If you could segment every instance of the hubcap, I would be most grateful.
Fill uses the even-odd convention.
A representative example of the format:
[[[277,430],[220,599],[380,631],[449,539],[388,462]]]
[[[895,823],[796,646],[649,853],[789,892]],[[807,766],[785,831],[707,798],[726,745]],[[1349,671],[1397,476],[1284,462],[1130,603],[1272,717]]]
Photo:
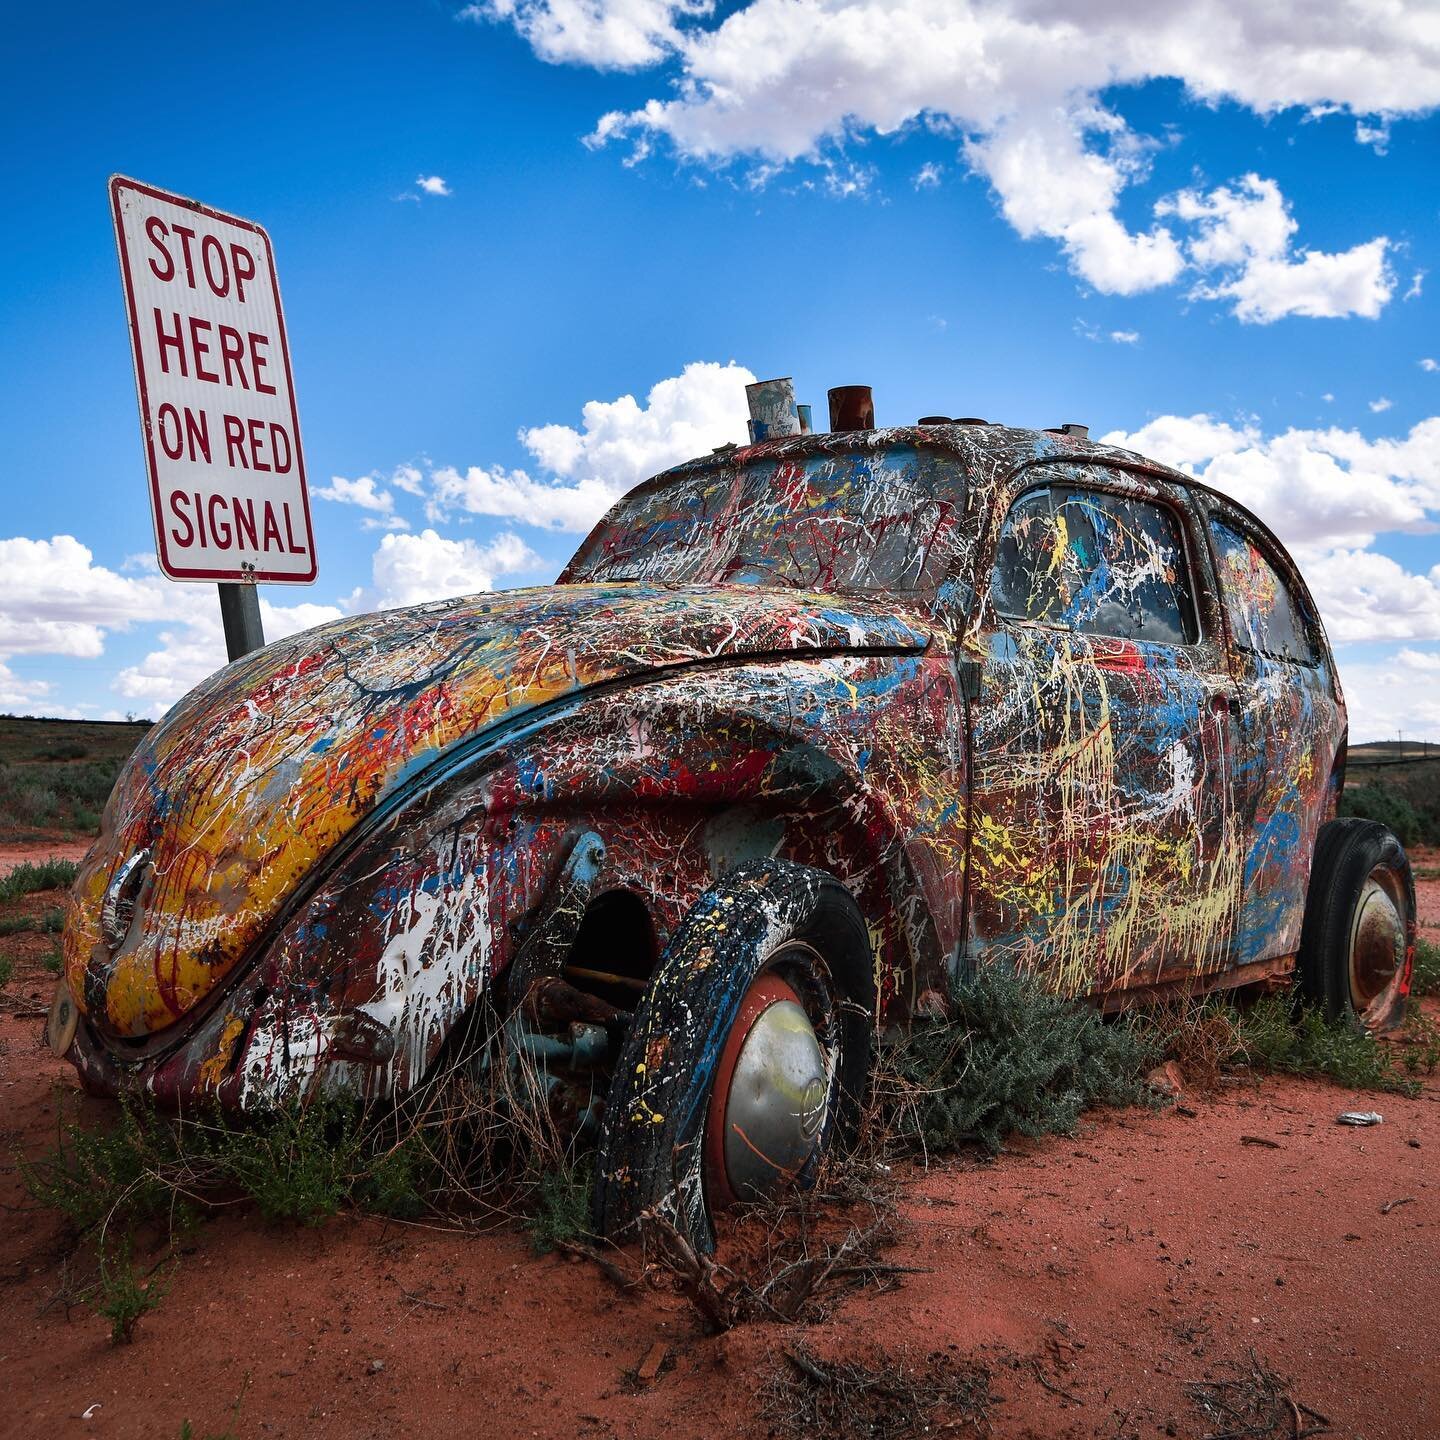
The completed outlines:
[[[1349,970],[1352,1004],[1362,1018],[1396,985],[1403,970],[1406,941],[1406,928],[1401,908],[1387,882],[1390,872],[1377,870],[1367,877],[1355,910],[1351,933]]]
[[[826,1054],[797,992],[773,971],[760,976],[745,997],[719,1064],[708,1117],[707,1156],[712,1190],[720,1200],[761,1198],[796,1178],[819,1148],[828,1112],[831,1069]]]

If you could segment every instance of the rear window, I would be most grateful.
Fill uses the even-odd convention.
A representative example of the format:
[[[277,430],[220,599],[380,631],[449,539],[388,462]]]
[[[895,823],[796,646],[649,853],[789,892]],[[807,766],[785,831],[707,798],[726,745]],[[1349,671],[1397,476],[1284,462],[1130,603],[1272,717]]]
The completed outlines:
[[[1192,588],[1179,520],[1168,508],[1142,500],[1068,487],[1052,486],[1027,492],[1014,503],[1003,527],[992,579],[992,595],[999,614],[1132,640],[1173,644],[1193,643],[1197,634]]]
[[[1271,656],[1309,664],[1317,658],[1310,629],[1298,601],[1269,559],[1250,537],[1214,519],[1211,523],[1226,612],[1235,642],[1243,648]]]
[[[679,478],[628,497],[605,520],[567,568],[567,581],[642,581],[692,583],[740,583],[811,590],[920,591],[935,589],[957,563],[963,542],[964,471],[952,457],[908,446],[883,450],[719,467]]]

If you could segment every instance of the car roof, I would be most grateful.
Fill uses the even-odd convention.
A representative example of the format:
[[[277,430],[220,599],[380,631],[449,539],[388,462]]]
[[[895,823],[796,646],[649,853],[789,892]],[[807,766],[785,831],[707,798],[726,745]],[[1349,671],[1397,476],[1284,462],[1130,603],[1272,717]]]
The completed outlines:
[[[902,447],[924,447],[952,454],[968,471],[1000,484],[1029,466],[1047,462],[1098,463],[1150,477],[1213,497],[1247,519],[1279,552],[1297,577],[1298,568],[1272,530],[1243,504],[1193,476],[1131,450],[1062,431],[970,422],[919,425],[797,435],[740,446],[727,446],[682,463],[632,488],[623,499],[629,500],[675,480],[721,468],[769,461],[802,460],[814,455],[840,455]]]

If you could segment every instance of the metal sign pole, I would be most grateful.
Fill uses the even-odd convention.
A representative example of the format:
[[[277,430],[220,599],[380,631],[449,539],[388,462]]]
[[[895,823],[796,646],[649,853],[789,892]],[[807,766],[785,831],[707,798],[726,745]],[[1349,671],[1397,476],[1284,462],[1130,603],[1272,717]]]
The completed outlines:
[[[256,586],[252,583],[221,583],[217,585],[228,658],[232,662],[251,652],[262,648],[265,644]]]

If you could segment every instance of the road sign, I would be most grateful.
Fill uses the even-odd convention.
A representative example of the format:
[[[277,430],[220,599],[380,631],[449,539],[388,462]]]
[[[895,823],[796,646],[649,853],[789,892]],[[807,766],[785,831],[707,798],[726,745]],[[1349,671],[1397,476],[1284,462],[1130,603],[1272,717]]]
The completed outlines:
[[[294,387],[271,241],[262,226],[124,177],[114,176],[110,191],[132,343],[159,565],[165,576],[186,581],[309,583],[317,572]],[[253,588],[242,599],[259,620]]]

